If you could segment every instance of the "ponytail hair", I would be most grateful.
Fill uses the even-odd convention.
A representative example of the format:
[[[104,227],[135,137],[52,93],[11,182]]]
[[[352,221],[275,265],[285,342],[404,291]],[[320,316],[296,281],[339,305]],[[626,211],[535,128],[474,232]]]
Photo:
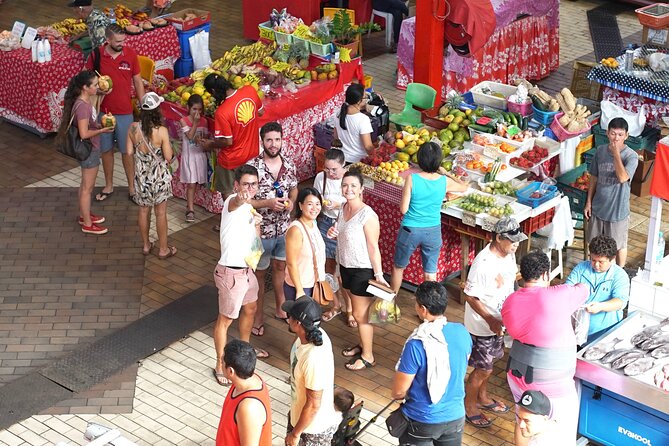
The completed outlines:
[[[57,144],[63,144],[72,116],[73,105],[81,94],[84,87],[91,85],[97,76],[95,72],[87,70],[84,70],[73,76],[70,80],[64,96],[64,105],[62,117],[58,132],[55,140]]]
[[[318,323],[313,324],[309,326],[309,325],[304,326],[305,332],[306,340],[316,346],[321,346],[323,343],[323,338],[321,330]]]
[[[227,90],[233,89],[232,84],[228,80],[221,76],[214,73],[207,76],[204,80],[204,87],[211,95],[215,97],[218,105],[222,104],[226,97]]]
[[[363,99],[365,91],[363,85],[355,83],[357,84],[352,84],[346,89],[345,96],[345,101],[342,105],[340,110],[339,121],[339,125],[343,130],[347,130],[346,125],[346,121],[348,106],[357,104]]]

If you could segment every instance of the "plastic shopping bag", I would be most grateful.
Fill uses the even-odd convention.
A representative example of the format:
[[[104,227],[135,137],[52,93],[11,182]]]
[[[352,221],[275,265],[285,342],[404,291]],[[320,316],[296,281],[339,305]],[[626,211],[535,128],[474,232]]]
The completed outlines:
[[[399,306],[395,303],[394,299],[389,301],[382,298],[376,298],[369,311],[369,323],[375,324],[394,323],[399,323],[401,315]]]
[[[195,70],[198,70],[209,66],[212,62],[209,49],[209,32],[205,31],[201,31],[188,38],[189,42]]]
[[[646,105],[643,105],[638,112],[629,111],[608,100],[603,100],[601,103],[601,114],[600,125],[602,129],[607,130],[610,121],[617,117],[622,117],[627,121],[629,129],[628,130],[629,136],[636,137],[641,135],[644,129],[646,122]]]
[[[572,314],[572,324],[576,338],[576,344],[582,346],[587,342],[589,327],[590,318],[590,314],[586,311],[585,307],[581,307]]]
[[[250,252],[244,259],[247,266],[251,268],[255,272],[259,262],[264,250],[261,238],[258,236],[256,236],[252,244]]]

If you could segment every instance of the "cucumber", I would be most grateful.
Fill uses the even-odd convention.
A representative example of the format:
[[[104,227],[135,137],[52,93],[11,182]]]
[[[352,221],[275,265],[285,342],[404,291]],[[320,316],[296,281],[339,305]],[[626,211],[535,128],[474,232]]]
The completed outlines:
[[[523,131],[527,130],[528,126],[529,118],[527,117],[522,117],[521,128]]]
[[[502,113],[494,110],[489,109],[484,111],[482,115],[488,117],[492,119],[497,119],[502,118]]]
[[[477,124],[473,123],[470,123],[468,127],[472,129],[480,132],[491,133],[495,133],[495,129],[494,129],[490,127]]]
[[[508,114],[511,116],[509,116],[512,124],[517,126],[518,125],[518,121],[516,116],[515,113],[512,112]]]
[[[533,103],[534,107],[541,111],[548,111],[546,105],[535,95],[530,95],[531,98]]]

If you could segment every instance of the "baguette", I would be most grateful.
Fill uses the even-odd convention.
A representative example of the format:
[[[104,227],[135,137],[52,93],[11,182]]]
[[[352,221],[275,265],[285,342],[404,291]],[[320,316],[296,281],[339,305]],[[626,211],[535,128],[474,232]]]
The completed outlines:
[[[576,107],[576,101],[572,93],[569,89],[565,87],[560,92],[566,104],[569,108],[569,110],[574,110]]]

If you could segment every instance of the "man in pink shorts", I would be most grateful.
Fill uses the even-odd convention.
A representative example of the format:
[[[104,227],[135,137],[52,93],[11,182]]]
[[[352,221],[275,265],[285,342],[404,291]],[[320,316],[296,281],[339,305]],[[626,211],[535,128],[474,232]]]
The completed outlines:
[[[218,293],[219,314],[214,329],[214,340],[217,358],[213,372],[218,384],[227,386],[231,384],[224,374],[222,359],[224,348],[227,342],[227,331],[234,320],[239,318],[239,331],[241,340],[249,342],[253,320],[256,311],[258,294],[258,283],[254,273],[247,262],[251,256],[255,240],[258,235],[261,218],[248,201],[256,194],[258,186],[258,173],[255,167],[248,165],[243,165],[235,171],[234,192],[225,200],[221,216],[220,233],[221,256],[214,273],[214,278]],[[267,352],[256,348],[257,358],[265,358],[269,356]]]

